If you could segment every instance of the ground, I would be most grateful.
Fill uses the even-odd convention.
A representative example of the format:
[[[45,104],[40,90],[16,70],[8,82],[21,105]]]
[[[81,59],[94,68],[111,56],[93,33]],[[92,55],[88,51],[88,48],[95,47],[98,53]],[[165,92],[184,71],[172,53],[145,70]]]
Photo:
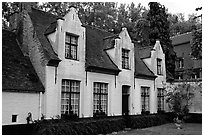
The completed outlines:
[[[117,132],[113,132],[112,135],[202,135],[202,124],[188,123],[184,123],[182,127],[182,129],[177,129],[173,122],[168,124],[166,124],[158,126],[151,127],[147,128],[139,129],[134,129],[123,131]]]

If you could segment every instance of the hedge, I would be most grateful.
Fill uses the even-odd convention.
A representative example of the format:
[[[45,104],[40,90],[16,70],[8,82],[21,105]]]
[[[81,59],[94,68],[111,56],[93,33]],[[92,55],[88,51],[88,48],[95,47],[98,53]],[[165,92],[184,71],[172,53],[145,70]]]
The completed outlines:
[[[140,128],[144,128],[148,127],[155,126],[167,123],[168,122],[170,122],[167,119],[167,115],[158,115],[154,114],[152,115],[143,115],[129,116],[127,121],[129,121],[129,123],[127,123],[127,127],[134,129]]]
[[[120,131],[127,127],[135,129],[136,128],[142,128],[159,125],[163,124],[168,122],[168,116],[163,114],[151,114],[149,115],[145,115],[123,116],[107,117],[103,118],[87,118],[74,120],[58,119],[46,120],[40,121],[34,124],[25,125],[20,125],[16,126],[12,125],[6,126],[2,126],[3,128],[3,134],[28,134],[49,135],[91,135],[104,134],[108,134],[114,132]]]
[[[125,122],[123,118],[121,117],[116,117],[114,118],[95,119],[94,119],[78,121],[68,121],[58,120],[46,121],[42,122],[37,125],[37,130],[36,134],[45,135],[87,135],[102,134],[106,134],[119,131],[125,128]]]

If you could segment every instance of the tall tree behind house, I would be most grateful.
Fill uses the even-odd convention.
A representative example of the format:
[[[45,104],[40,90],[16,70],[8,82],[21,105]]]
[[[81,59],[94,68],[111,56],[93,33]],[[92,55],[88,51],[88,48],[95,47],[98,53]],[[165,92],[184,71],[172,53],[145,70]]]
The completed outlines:
[[[173,49],[173,46],[170,39],[170,34],[169,21],[167,20],[168,16],[167,12],[166,14],[166,10],[165,6],[160,4],[161,3],[154,2],[150,2],[149,5],[150,9],[147,15],[147,19],[150,23],[150,32],[149,36],[151,45],[152,45],[155,43],[156,39],[159,39],[162,46],[163,50],[165,54],[166,66],[167,71],[169,71],[173,76],[175,72],[175,61],[176,55]]]

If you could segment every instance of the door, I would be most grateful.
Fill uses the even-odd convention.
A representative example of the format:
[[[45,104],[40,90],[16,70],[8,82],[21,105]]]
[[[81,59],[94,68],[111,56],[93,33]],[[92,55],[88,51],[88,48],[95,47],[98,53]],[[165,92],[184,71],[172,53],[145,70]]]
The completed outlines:
[[[130,87],[128,86],[122,86],[122,115],[128,115],[129,111],[129,96],[128,92]]]

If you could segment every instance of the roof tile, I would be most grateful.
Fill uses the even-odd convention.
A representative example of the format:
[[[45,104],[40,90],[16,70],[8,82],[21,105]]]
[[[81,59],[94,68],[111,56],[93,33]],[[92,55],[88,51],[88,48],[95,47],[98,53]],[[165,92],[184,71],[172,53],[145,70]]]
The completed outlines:
[[[35,92],[44,91],[44,88],[37,75],[29,59],[29,57],[25,57],[21,51],[19,46],[16,40],[16,35],[12,32],[3,29],[2,34],[2,87],[3,91],[7,90],[12,91],[16,91],[16,90],[20,91]]]

